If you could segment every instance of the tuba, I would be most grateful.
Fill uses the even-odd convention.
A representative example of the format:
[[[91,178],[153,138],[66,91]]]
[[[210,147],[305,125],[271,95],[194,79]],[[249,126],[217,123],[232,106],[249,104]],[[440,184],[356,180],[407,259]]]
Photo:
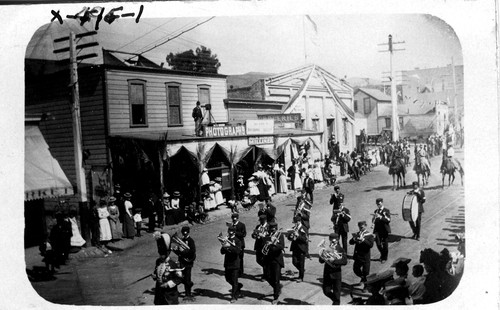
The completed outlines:
[[[172,242],[176,244],[177,246],[177,251],[178,249],[181,253],[186,251],[190,250],[190,248],[187,243],[186,243],[180,238],[179,237],[176,232],[172,237]],[[186,262],[190,262],[194,261],[194,258],[190,258],[185,257],[183,258]]]
[[[341,259],[342,257],[342,253],[337,253],[336,249],[326,248],[325,245],[325,240],[323,239],[318,246],[320,248],[319,253],[319,257],[325,261],[328,264],[333,267],[335,266],[330,260],[335,259],[333,260]]]
[[[260,225],[260,227],[255,229],[254,230],[252,234],[252,238],[256,239],[260,239],[267,236],[267,227]]]
[[[266,242],[266,243],[262,249],[262,254],[264,255],[268,255],[269,251],[271,245],[276,245],[279,241],[280,237],[282,233],[282,229],[280,228],[278,231],[274,232],[271,236],[271,240]]]
[[[228,245],[231,246],[235,246],[235,243],[234,243],[230,241],[228,236],[224,237],[221,231],[220,233],[217,237],[217,239],[221,242],[221,246],[224,247],[228,247]]]

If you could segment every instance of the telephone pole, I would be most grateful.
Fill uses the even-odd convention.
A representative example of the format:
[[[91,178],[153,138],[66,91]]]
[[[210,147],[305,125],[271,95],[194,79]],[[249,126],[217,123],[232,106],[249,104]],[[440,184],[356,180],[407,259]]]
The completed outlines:
[[[95,42],[78,45],[76,45],[76,39],[97,34],[95,31],[75,35],[75,33],[71,31],[68,37],[64,37],[53,40],[55,43],[60,42],[69,41],[69,47],[54,50],[54,53],[58,53],[69,52],[69,58],[62,61],[63,62],[69,61],[70,83],[72,103],[71,109],[72,115],[72,123],[74,147],[74,154],[77,192],[77,198],[79,203],[80,215],[80,221],[82,229],[82,234],[88,244],[90,243],[89,212],[87,197],[88,196],[86,183],[85,170],[83,166],[83,153],[80,110],[79,81],[78,78],[78,61],[84,59],[95,57],[98,55],[94,53],[85,55],[77,56],[77,50],[81,50],[85,48],[99,45]]]
[[[391,82],[391,92],[392,114],[392,141],[399,141],[399,126],[397,108],[397,99],[396,78],[394,73],[393,60],[393,52],[398,51],[402,51],[405,49],[394,49],[392,45],[405,43],[404,41],[396,42],[392,42],[392,35],[388,34],[388,43],[379,44],[379,46],[384,45],[388,45],[388,50],[380,51],[381,52],[390,52],[390,76],[389,78]]]
[[[457,96],[456,77],[454,61],[453,56],[451,59],[452,72],[453,78],[453,85],[454,93],[453,97],[454,107],[454,129],[455,131],[458,130],[458,115],[457,100]]]

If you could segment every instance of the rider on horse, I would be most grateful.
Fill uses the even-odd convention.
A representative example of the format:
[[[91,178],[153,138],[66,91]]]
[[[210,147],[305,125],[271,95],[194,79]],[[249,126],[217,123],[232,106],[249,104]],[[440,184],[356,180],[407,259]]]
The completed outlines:
[[[429,176],[430,174],[430,164],[426,150],[424,149],[422,145],[420,145],[415,155],[416,157],[415,165],[414,166],[414,170],[418,169],[417,168],[417,166],[419,163],[422,167],[423,168],[429,172]]]
[[[443,171],[447,167],[456,169],[460,169],[461,165],[456,158],[452,157],[454,156],[454,151],[453,144],[450,140],[448,143],[448,147],[445,153],[443,153],[443,159],[442,164],[440,170]]]

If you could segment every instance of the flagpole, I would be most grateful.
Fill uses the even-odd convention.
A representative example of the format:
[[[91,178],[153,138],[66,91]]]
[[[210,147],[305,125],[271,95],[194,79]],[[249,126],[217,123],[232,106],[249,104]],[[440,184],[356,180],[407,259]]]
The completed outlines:
[[[304,52],[304,59],[306,65],[307,63],[307,57],[306,44],[305,27],[305,18],[303,15],[302,19],[303,23],[303,36]]]

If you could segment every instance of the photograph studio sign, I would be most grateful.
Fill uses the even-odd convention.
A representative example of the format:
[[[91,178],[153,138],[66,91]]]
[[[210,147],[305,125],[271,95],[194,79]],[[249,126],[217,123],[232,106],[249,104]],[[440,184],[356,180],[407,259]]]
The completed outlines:
[[[220,125],[216,126],[205,126],[204,125],[203,136],[207,138],[218,137],[226,137],[241,136],[245,136],[246,134],[246,129],[244,125]]]

